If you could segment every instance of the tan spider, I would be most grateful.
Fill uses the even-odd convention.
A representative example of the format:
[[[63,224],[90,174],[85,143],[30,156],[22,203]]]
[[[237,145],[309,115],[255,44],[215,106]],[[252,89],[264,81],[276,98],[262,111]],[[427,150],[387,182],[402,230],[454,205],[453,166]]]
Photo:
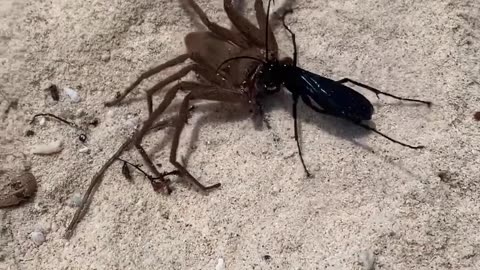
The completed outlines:
[[[257,96],[263,87],[254,79],[260,63],[249,59],[240,59],[217,71],[216,69],[226,60],[234,57],[245,56],[260,59],[265,58],[265,50],[268,45],[269,57],[277,59],[278,55],[278,46],[268,21],[262,0],[255,0],[254,5],[258,27],[252,23],[236,10],[231,0],[224,0],[224,9],[235,29],[228,29],[210,21],[201,8],[192,0],[186,0],[188,4],[198,16],[209,31],[193,32],[186,35],[185,40],[187,52],[153,68],[146,71],[123,92],[113,100],[105,103],[106,106],[118,105],[130,92],[144,80],[166,69],[182,63],[189,59],[194,61],[158,83],[146,91],[149,116],[138,131],[120,147],[93,178],[90,185],[83,198],[82,203],[68,227],[64,237],[69,238],[90,204],[93,193],[100,183],[104,173],[115,161],[119,159],[122,153],[131,146],[135,146],[146,164],[155,176],[157,189],[162,189],[170,193],[169,181],[163,177],[168,174],[159,172],[141,145],[144,136],[158,123],[158,119],[172,102],[180,90],[187,92],[181,104],[178,117],[174,122],[175,130],[170,153],[170,161],[177,169],[180,175],[191,181],[195,186],[204,191],[219,187],[219,183],[209,186],[205,186],[195,179],[177,159],[177,151],[181,133],[187,120],[190,102],[194,100],[205,100],[234,103],[241,103],[251,107],[256,112],[258,108]],[[177,82],[167,90],[161,103],[154,109],[152,96],[173,82]],[[198,81],[178,81],[191,72],[195,72],[201,79]],[[284,58],[281,62],[291,62],[291,58]]]

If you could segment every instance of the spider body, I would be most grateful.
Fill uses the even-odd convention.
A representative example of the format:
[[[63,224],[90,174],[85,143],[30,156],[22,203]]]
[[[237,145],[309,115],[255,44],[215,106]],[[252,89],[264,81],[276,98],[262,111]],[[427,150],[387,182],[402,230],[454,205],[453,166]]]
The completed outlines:
[[[178,92],[182,91],[187,93],[183,98],[175,128],[170,155],[170,161],[185,178],[189,180],[201,190],[205,191],[220,186],[220,184],[205,186],[198,182],[177,159],[177,151],[181,133],[187,120],[190,103],[195,100],[205,100],[232,103],[239,103],[250,107],[254,114],[261,112],[257,101],[262,89],[258,87],[256,74],[260,63],[251,59],[265,57],[265,50],[269,49],[272,57],[276,58],[278,54],[278,47],[272,31],[268,25],[267,15],[261,0],[255,0],[254,4],[258,27],[253,24],[235,9],[231,0],[224,0],[224,9],[235,28],[228,29],[210,21],[206,15],[193,0],[186,1],[209,31],[195,32],[187,34],[185,38],[186,52],[168,61],[146,71],[121,94],[111,101],[105,103],[106,107],[119,104],[130,92],[144,80],[166,69],[183,63],[189,58],[192,62],[156,84],[146,91],[149,117],[143,124],[142,128],[132,137],[132,143],[140,150],[142,141],[145,134],[176,97]],[[167,89],[161,103],[154,109],[152,96],[170,85],[174,85]],[[215,68],[226,59],[239,56],[252,58],[244,58],[221,69]],[[143,150],[142,158],[159,178],[162,174],[156,170],[154,164]],[[178,81],[193,71],[199,79],[198,81]],[[266,36],[270,38],[270,43],[266,44]],[[279,61],[285,62],[292,61],[287,58]],[[166,187],[168,191],[168,183],[164,183]]]

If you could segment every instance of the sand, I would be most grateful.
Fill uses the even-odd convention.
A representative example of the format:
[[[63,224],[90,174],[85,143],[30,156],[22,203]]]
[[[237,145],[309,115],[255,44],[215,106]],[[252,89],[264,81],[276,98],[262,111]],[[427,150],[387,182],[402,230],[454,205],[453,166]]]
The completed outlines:
[[[289,95],[279,95],[266,103],[266,112],[272,128],[256,129],[246,108],[205,102],[197,106],[183,135],[179,156],[185,156],[191,173],[205,184],[223,183],[220,189],[205,196],[175,177],[171,196],[155,193],[146,179],[135,171],[132,184],[123,178],[120,163],[116,163],[108,170],[87,214],[70,240],[64,240],[63,234],[76,209],[74,200],[86,190],[91,178],[147,114],[143,90],[177,69],[169,70],[147,81],[122,106],[107,108],[102,104],[121,91],[143,71],[184,52],[183,38],[188,32],[202,29],[178,1],[80,1],[76,0],[30,1],[2,0],[0,5],[0,90],[11,100],[18,99],[18,106],[5,113],[7,101],[1,98],[0,169],[11,172],[30,167],[40,187],[34,200],[19,207],[0,211],[0,269],[215,269],[219,259],[224,259],[226,269],[386,269],[480,269],[480,170],[480,123],[473,120],[473,114],[480,109],[480,2],[474,0],[398,1],[379,0],[319,1],[296,1],[295,12],[288,20],[297,37],[300,67],[337,79],[349,77],[397,95],[434,101],[434,107],[414,106],[359,90],[372,100],[376,110],[374,121],[378,129],[402,141],[427,146],[422,151],[405,148],[336,119],[320,116],[302,104],[298,109],[305,162],[315,177],[306,178],[297,154]],[[172,132],[171,128],[148,137],[143,145],[163,170],[173,169],[168,160]],[[29,123],[32,115],[43,112],[54,113],[80,123],[98,117],[100,125],[90,128],[86,144],[78,140],[78,131],[49,118],[44,125]],[[220,1],[197,0],[212,20],[229,26]],[[63,140],[63,150],[58,154],[39,156],[29,153],[34,145],[48,143]],[[280,28],[276,30],[281,50],[290,55],[293,47],[285,32]],[[56,103],[45,90],[51,83],[60,86],[60,100]],[[63,91],[64,86],[76,89],[82,99],[73,104]],[[29,238],[32,231],[43,231],[47,241],[38,246]],[[131,150],[122,156],[134,163],[141,163],[140,155]],[[246,13],[253,19],[252,8],[247,4]],[[25,137],[26,130],[34,130],[35,136]],[[4,185],[8,179],[4,174],[0,179]],[[91,150],[87,153],[79,151],[86,146]],[[176,112],[177,102],[168,113]]]

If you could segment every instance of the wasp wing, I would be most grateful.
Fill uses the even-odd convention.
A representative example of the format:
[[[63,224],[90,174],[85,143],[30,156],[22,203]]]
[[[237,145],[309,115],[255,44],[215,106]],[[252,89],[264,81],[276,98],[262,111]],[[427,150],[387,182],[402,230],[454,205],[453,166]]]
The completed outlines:
[[[362,95],[351,88],[335,81],[297,67],[293,67],[296,68],[289,73],[293,75],[286,80],[285,86],[293,93],[297,93],[304,99],[308,98],[309,100],[314,102],[328,113],[334,115],[351,120],[357,121],[370,120],[374,110],[372,105],[369,100]]]

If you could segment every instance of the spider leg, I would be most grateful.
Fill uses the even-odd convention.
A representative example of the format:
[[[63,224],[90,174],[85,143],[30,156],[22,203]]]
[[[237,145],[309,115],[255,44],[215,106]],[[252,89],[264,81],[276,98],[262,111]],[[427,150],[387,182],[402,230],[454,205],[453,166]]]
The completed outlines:
[[[129,86],[117,97],[113,100],[106,102],[105,105],[106,107],[114,106],[118,104],[137,86],[144,80],[168,68],[182,63],[191,56],[187,53],[178,56],[166,62],[152,68],[144,72]]]
[[[293,13],[293,11],[291,10],[286,10],[281,17],[282,23],[284,27],[290,34],[292,39],[293,49],[293,65],[296,66],[297,66],[297,52],[296,37],[295,35],[287,25],[286,26],[285,19],[286,15],[289,14]]]
[[[158,131],[168,127],[174,127],[176,122],[178,121],[178,116],[172,116],[174,117],[170,117],[160,120],[151,126],[150,131]],[[190,110],[191,113],[194,110],[194,106],[191,106],[189,110]],[[189,115],[191,118],[191,114]],[[188,122],[187,123],[188,125]]]
[[[184,67],[178,71],[161,81],[157,83],[145,92],[147,96],[148,110],[149,114],[153,113],[152,112],[153,104],[152,96],[156,93],[162,89],[166,86],[171,83],[179,80],[184,77],[190,72],[192,71],[199,75],[203,78],[210,82],[214,83],[218,85],[227,84],[228,86],[228,83],[222,80],[217,76],[216,76],[214,71],[198,64],[191,64],[185,67]]]
[[[170,181],[166,178],[164,178],[164,174],[160,173],[140,143],[139,143],[135,145],[135,146],[140,154],[144,162],[152,173],[155,175],[156,179],[159,182],[154,182],[151,180],[152,187],[156,190],[165,189],[167,194],[170,194],[172,191],[170,187],[169,188],[169,183]]]
[[[257,22],[259,26],[262,40],[265,38],[265,33],[267,25],[267,19],[268,19],[263,5],[263,1],[261,0],[255,0],[254,7],[255,9]],[[278,45],[272,29],[271,24],[269,24],[268,29],[269,51],[273,53],[274,53],[274,57],[277,58],[278,56]]]
[[[224,9],[228,17],[232,23],[240,33],[242,33],[244,37],[246,37],[249,42],[252,43],[258,47],[265,47],[264,33],[261,32],[260,29],[253,24],[238,11],[233,4],[231,0],[224,0]]]
[[[185,177],[201,190],[206,191],[219,187],[220,183],[209,186],[205,186],[198,181],[195,177],[190,174],[187,170],[177,159],[177,154],[181,133],[185,125],[185,121],[188,116],[189,103],[193,100],[207,100],[224,102],[235,103],[243,102],[243,96],[242,94],[230,91],[226,91],[219,88],[212,89],[212,86],[208,85],[197,84],[191,92],[185,96],[181,105],[179,113],[179,121],[177,121],[170,154],[170,162],[179,170],[181,175]],[[188,90],[184,88],[181,90]]]
[[[186,0],[189,4],[197,14],[204,25],[212,32],[216,34],[226,40],[230,40],[231,41],[240,47],[245,48],[249,47],[248,41],[243,38],[243,36],[239,35],[233,31],[223,27],[215,23],[211,22],[203,10],[196,4],[194,0]]]
[[[130,138],[125,141],[114,154],[113,154],[93,177],[90,182],[89,186],[83,197],[80,207],[76,211],[65,232],[65,238],[69,238],[72,236],[73,232],[80,221],[85,214],[93,198],[94,193],[98,188],[106,171],[122,154],[125,151],[132,145],[140,145],[145,135],[151,128],[155,122],[171,103],[180,89],[187,89],[194,88],[198,83],[186,82],[181,82],[176,85],[167,91],[162,101],[159,105],[149,116],[143,123],[142,127]]]

